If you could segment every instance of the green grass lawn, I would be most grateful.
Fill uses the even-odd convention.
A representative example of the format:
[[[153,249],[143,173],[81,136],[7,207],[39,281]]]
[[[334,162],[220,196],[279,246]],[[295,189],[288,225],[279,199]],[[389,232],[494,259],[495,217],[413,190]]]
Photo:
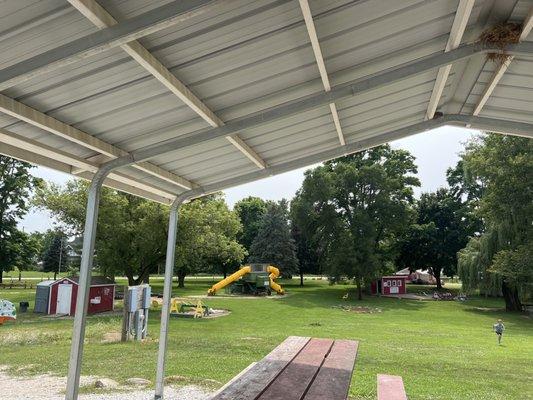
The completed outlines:
[[[533,391],[533,324],[530,316],[502,312],[503,302],[496,299],[473,298],[464,303],[402,300],[370,297],[362,301],[341,299],[352,286],[330,286],[324,281],[308,280],[304,288],[297,287],[295,281],[285,283],[289,296],[277,299],[233,299],[216,298],[205,300],[209,306],[231,310],[230,316],[208,320],[171,319],[167,368],[167,375],[181,375],[181,381],[213,386],[212,380],[224,383],[254,361],[259,360],[289,335],[355,339],[361,342],[350,393],[352,399],[376,399],[376,373],[402,375],[410,399],[491,399],[529,399]],[[67,372],[72,319],[52,320],[29,313],[20,315],[15,324],[7,323],[0,328],[0,364],[6,364],[14,368],[25,367],[28,374],[47,372],[63,375]],[[103,376],[122,381],[132,376],[147,378],[154,382],[160,316],[154,311],[150,314],[149,331],[151,339],[144,343],[102,343],[107,332],[119,332],[121,322],[118,316],[91,317],[88,324],[82,374]],[[188,279],[186,290],[174,290],[180,296],[205,293],[211,279]],[[0,297],[14,301],[33,300],[33,290],[0,290]],[[501,347],[491,329],[494,320],[503,317],[507,329]],[[339,305],[361,305],[382,310],[371,314],[359,314],[332,307]],[[153,292],[161,292],[162,280],[152,279]],[[428,288],[410,287],[412,291],[420,291]]]

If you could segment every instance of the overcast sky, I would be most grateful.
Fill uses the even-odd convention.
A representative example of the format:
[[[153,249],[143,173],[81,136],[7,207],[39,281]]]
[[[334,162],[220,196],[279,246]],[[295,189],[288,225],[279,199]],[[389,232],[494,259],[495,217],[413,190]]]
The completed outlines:
[[[391,143],[393,148],[399,148],[407,150],[415,156],[418,167],[418,176],[421,181],[421,187],[415,190],[418,197],[422,192],[429,192],[446,185],[445,173],[448,167],[455,165],[466,141],[470,138],[475,131],[453,127],[443,127],[437,129],[396,141]],[[303,173],[306,168],[290,172],[233,188],[225,191],[227,201],[231,208],[238,200],[251,195],[272,200],[291,199],[303,181]],[[27,232],[42,231],[53,227],[54,220],[44,211],[30,211],[19,225]],[[60,184],[64,184],[71,176],[45,168],[40,167],[33,169],[33,174],[46,180]]]

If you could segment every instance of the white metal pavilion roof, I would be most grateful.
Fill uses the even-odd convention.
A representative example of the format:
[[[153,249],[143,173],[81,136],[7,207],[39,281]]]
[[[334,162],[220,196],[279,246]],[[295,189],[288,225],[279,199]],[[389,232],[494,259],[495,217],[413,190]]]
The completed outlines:
[[[0,3],[0,153],[89,179],[99,166],[115,157],[135,155],[124,167],[110,175],[107,185],[168,204],[176,195],[194,187],[199,194],[306,165],[446,123],[498,129],[493,121],[445,119],[424,122],[437,111],[445,115],[489,117],[524,125],[508,124],[499,129],[525,135],[532,135],[533,103],[532,1],[448,0],[357,1],[335,0],[276,0],[100,1],[100,5],[93,0],[10,0]],[[486,59],[486,51],[472,44],[484,29],[506,20],[524,23],[523,43],[510,50],[515,56],[497,82],[491,82],[500,66]],[[325,94],[355,83],[351,90],[329,102]],[[453,54],[456,47],[465,54],[450,58],[451,65],[440,55]],[[163,142],[154,155],[140,150]],[[248,117],[276,106],[273,112],[262,113],[252,124]],[[150,154],[141,164],[132,165],[138,154]],[[231,128],[244,118],[247,122],[242,129]],[[390,75],[403,69],[404,75]],[[411,63],[419,65],[408,70]]]
[[[172,203],[170,210],[155,396],[155,400],[163,399],[164,372],[177,224],[177,209],[182,200],[333,158],[449,123],[533,138],[533,0],[185,0],[98,0],[7,0],[0,3],[0,153],[92,180],[88,196],[77,304],[67,382],[66,400],[76,400],[78,393],[101,181],[109,186],[164,203]],[[498,46],[478,43],[477,39],[482,31],[504,22],[521,23],[520,43],[505,46],[509,57],[503,65],[487,61],[487,53],[501,51]]]

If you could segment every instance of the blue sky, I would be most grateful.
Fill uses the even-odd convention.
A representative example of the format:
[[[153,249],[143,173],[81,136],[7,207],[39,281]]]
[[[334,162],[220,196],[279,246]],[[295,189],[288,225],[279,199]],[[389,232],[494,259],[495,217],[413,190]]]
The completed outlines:
[[[463,144],[470,138],[475,131],[453,127],[443,127],[396,141],[391,143],[392,147],[408,150],[415,156],[418,167],[418,175],[422,185],[416,191],[417,196],[424,192],[429,192],[446,185],[445,173],[448,167],[455,165],[463,148]],[[225,191],[227,201],[231,208],[238,200],[251,195],[272,200],[291,199],[303,181],[303,173],[307,168],[297,170],[233,188]],[[26,232],[43,231],[53,226],[54,221],[46,211],[38,210],[33,210],[21,221],[20,225]],[[59,184],[63,184],[72,177],[46,168],[39,167],[33,170],[33,174],[46,180]]]

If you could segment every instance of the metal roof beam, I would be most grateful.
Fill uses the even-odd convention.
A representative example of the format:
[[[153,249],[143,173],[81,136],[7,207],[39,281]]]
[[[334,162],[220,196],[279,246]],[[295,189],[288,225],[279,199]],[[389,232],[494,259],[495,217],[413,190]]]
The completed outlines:
[[[478,102],[477,103],[473,111],[473,115],[479,115],[479,114],[486,103],[499,82],[508,68],[515,56],[510,56],[507,60],[499,65],[496,69],[490,81]],[[519,42],[524,41],[530,33],[533,28],[533,7],[531,7],[527,16],[523,24],[521,34],[519,38]]]
[[[460,0],[455,17],[453,22],[445,49],[445,53],[458,47],[460,44],[470,16],[475,0]],[[432,119],[438,106],[440,100],[448,77],[451,70],[452,64],[445,65],[447,66],[439,68],[426,113],[426,119]]]
[[[311,10],[307,0],[299,0],[300,5],[314,54],[325,91],[328,92],[331,90],[331,86],[322,53],[315,27]],[[345,141],[336,106],[334,102],[329,104],[329,105],[333,120],[339,139],[341,145],[345,146]]]
[[[127,152],[116,147],[91,135],[28,106],[4,95],[0,94],[0,111],[46,131],[97,152],[113,158],[128,156]],[[195,185],[184,178],[180,177],[150,163],[141,163],[135,165],[136,168],[159,178],[170,183],[174,184],[186,189],[190,189]]]
[[[212,9],[216,5],[222,3],[218,0],[176,0],[142,14],[131,18],[113,26],[88,35],[0,70],[0,91],[45,73],[97,54],[169,27]]]
[[[255,181],[286,172],[354,153],[392,141],[448,125],[467,126],[471,124],[472,128],[513,135],[533,138],[533,124],[522,123],[491,118],[478,117],[466,115],[449,115],[414,124],[389,132],[331,149],[273,166],[261,171],[257,171],[231,178],[183,193],[181,196],[189,199],[199,197],[235,186]]]
[[[131,153],[132,159],[117,160],[115,165],[126,165],[130,163],[143,161],[159,155],[218,138],[249,128],[258,126],[294,115],[346,98],[393,83],[448,64],[480,54],[496,50],[494,47],[485,46],[479,43],[465,45],[451,51],[430,56],[421,60],[399,66],[371,76],[353,81],[334,87],[328,92],[321,92],[281,104],[277,106],[230,121],[225,126],[197,131],[172,139],[166,140],[156,144],[142,148]],[[533,55],[533,42],[524,42],[508,46],[506,51],[511,54]]]
[[[0,142],[12,146],[17,147],[28,152],[36,154],[51,159],[69,166],[79,168],[92,173],[96,172],[99,168],[97,164],[91,163],[84,159],[47,145],[43,144],[39,142],[19,135],[4,129],[0,128]],[[152,185],[144,183],[135,178],[126,175],[122,173],[114,172],[110,174],[110,178],[116,181],[135,188],[150,192],[160,197],[170,200],[176,196],[173,193],[162,190]],[[61,169],[65,172],[72,173],[72,168],[68,171]]]
[[[182,82],[177,78],[153,55],[143,46],[137,41],[134,41],[121,45],[121,48],[189,107],[199,115],[203,119],[213,127],[218,127],[224,125],[224,122],[206,105]],[[94,0],[68,0],[72,5],[101,30],[112,26],[116,26],[118,22],[114,17]],[[236,136],[228,136],[227,140],[231,143],[257,166],[260,168],[265,168],[267,163],[249,146],[239,137],[235,135]]]

